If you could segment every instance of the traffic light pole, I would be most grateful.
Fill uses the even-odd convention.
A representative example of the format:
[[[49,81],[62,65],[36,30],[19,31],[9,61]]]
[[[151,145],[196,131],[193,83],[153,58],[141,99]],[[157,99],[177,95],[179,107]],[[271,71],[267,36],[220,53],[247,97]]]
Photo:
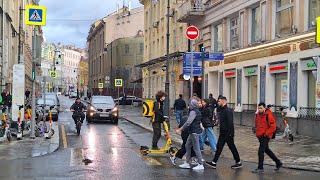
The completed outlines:
[[[165,88],[165,92],[167,96],[166,100],[165,101],[165,116],[166,114],[169,118],[170,112],[170,100],[169,77],[169,62],[170,58],[169,56],[170,50],[169,52],[170,40],[170,21],[170,0],[167,0],[167,31],[166,35],[167,41],[166,46],[166,77]]]

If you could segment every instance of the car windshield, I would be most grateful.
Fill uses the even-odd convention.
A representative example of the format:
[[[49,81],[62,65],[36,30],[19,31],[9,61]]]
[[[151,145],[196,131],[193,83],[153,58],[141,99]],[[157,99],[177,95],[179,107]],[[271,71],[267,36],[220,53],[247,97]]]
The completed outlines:
[[[99,97],[92,97],[92,103],[95,104],[103,104],[114,105],[114,101],[112,97],[108,96],[99,96],[101,97],[97,96]]]
[[[44,102],[45,104],[50,106],[55,105],[55,104],[54,100],[50,99],[46,99],[46,102],[43,101],[45,100],[43,99],[38,99],[37,104],[40,105],[44,105]]]

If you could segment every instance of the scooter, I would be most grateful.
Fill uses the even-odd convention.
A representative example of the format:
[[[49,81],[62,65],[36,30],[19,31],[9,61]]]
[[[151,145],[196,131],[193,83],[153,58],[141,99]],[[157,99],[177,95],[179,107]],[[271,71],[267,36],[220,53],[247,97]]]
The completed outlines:
[[[2,110],[2,119],[0,121],[0,130],[2,135],[1,136],[3,135],[3,137],[6,137],[9,142],[13,139],[12,138],[11,132],[9,126],[7,117],[8,117],[6,113],[6,107],[2,106],[1,105],[0,110]]]
[[[55,106],[50,106],[49,111],[48,117],[49,119],[49,132],[48,130],[45,134],[45,138],[48,139],[49,139],[54,135],[54,131],[52,127],[52,110],[54,107]]]
[[[145,146],[141,146],[140,148],[140,152],[142,155],[146,155],[150,154],[152,155],[167,154],[167,152],[170,156],[174,156],[177,153],[178,149],[178,148],[173,146],[171,137],[169,132],[169,128],[167,122],[165,121],[164,120],[163,125],[165,133],[166,143],[164,146],[157,150],[150,149],[149,147]],[[154,119],[154,117],[152,117],[152,122]],[[166,117],[165,117],[166,119],[168,118]]]
[[[17,136],[17,140],[21,140],[23,136],[22,121],[22,113],[21,109],[22,110],[24,106],[22,105],[18,105],[18,110],[19,108],[18,115],[18,129]]]

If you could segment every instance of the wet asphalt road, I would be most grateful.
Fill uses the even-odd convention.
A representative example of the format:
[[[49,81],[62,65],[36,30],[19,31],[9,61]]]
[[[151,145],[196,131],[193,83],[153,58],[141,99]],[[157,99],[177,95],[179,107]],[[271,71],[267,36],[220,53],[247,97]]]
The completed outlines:
[[[104,123],[88,124],[85,122],[82,127],[81,136],[76,136],[75,129],[71,114],[68,110],[73,101],[63,97],[61,98],[62,107],[65,111],[60,114],[59,121],[61,129],[60,147],[59,150],[49,155],[35,158],[12,160],[0,160],[0,179],[102,179],[121,179],[125,180],[158,179],[228,179],[239,179],[243,180],[258,179],[316,179],[320,180],[320,173],[294,170],[284,169],[277,173],[272,172],[274,167],[265,167],[265,173],[261,175],[252,174],[250,171],[256,167],[256,164],[248,163],[244,163],[244,167],[239,170],[232,170],[230,167],[234,161],[221,158],[218,164],[218,169],[216,170],[206,167],[205,171],[197,172],[190,170],[185,170],[172,166],[167,156],[141,156],[139,152],[140,145],[150,145],[152,135],[151,133],[124,120],[120,120],[118,126],[108,123]],[[86,164],[84,159],[90,159],[91,163]],[[229,150],[226,146],[224,150]]]

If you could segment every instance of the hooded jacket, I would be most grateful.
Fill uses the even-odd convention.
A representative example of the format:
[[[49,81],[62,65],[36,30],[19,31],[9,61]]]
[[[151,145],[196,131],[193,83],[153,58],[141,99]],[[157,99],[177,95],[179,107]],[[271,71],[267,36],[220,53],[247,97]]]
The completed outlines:
[[[271,139],[273,135],[273,134],[276,130],[276,122],[272,112],[268,109],[265,109],[267,110],[263,113],[261,115],[259,112],[256,116],[255,122],[256,130],[256,137],[260,138],[261,137],[267,137]]]
[[[198,134],[202,133],[201,125],[201,120],[202,118],[201,113],[198,107],[198,101],[196,99],[192,99],[189,104],[189,108],[190,110],[189,115],[187,120],[182,127],[182,130],[189,128],[189,134],[195,133]]]

